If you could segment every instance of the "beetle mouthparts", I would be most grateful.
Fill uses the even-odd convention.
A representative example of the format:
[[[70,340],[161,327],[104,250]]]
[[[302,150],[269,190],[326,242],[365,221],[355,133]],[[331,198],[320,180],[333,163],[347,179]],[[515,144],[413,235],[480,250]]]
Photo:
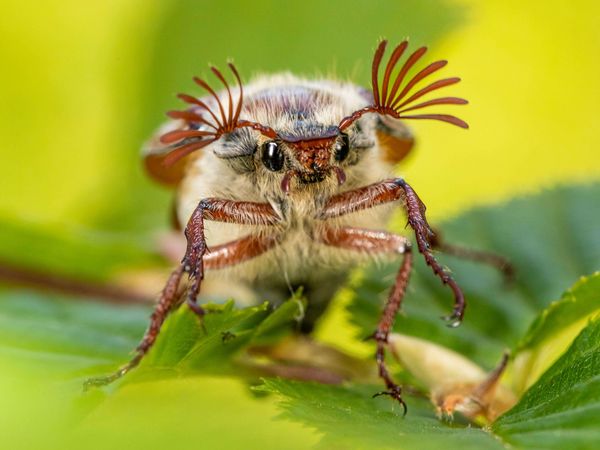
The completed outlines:
[[[310,172],[311,173],[299,172],[293,169],[286,172],[281,182],[281,189],[286,195],[289,194],[290,188],[290,183],[293,176],[297,176],[303,184],[310,184],[323,181],[330,172],[326,171]],[[345,184],[346,179],[346,175],[343,169],[334,165],[331,169],[335,174],[339,185]]]
[[[293,176],[297,174],[295,170],[290,170],[285,173],[285,174],[281,182],[281,188],[286,195],[289,194],[290,186],[290,181]]]
[[[327,176],[329,172],[323,171],[316,171],[312,172],[302,172],[298,173],[298,177],[302,183],[306,184],[310,184],[320,182],[324,180]]]
[[[341,167],[334,166],[333,169],[333,170],[336,174],[336,176],[338,181],[338,185],[341,185],[345,183],[346,179],[346,175],[344,171]]]

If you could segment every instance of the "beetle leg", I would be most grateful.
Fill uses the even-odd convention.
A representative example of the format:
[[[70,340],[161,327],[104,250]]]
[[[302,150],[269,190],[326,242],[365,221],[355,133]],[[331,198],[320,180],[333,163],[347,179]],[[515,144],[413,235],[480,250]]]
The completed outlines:
[[[346,227],[341,228],[325,228],[321,235],[321,241],[328,245],[363,252],[368,254],[385,253],[395,253],[403,255],[402,263],[396,277],[395,282],[390,292],[375,333],[371,336],[375,339],[377,346],[375,357],[377,362],[379,375],[383,380],[386,386],[386,390],[378,393],[373,396],[388,395],[399,402],[402,406],[406,415],[407,407],[401,395],[401,387],[395,383],[390,374],[385,363],[385,350],[390,332],[406,291],[412,267],[412,253],[410,241],[405,237],[383,231]]]
[[[319,218],[323,220],[340,216],[379,205],[396,201],[401,201],[408,216],[408,223],[414,231],[418,249],[425,259],[426,263],[432,268],[434,274],[440,278],[443,284],[448,285],[453,292],[454,298],[454,305],[452,313],[443,318],[449,322],[449,326],[455,327],[459,325],[463,318],[466,304],[462,291],[452,278],[437,261],[431,251],[430,241],[434,235],[426,220],[425,213],[425,206],[412,188],[402,178],[397,178],[380,182],[361,188],[341,193],[330,198],[326,204]]]
[[[182,262],[183,267],[192,282],[188,289],[186,302],[190,309],[201,318],[205,313],[204,309],[196,303],[204,273],[204,256],[207,250],[204,232],[204,219],[238,224],[261,225],[272,225],[279,221],[279,217],[273,208],[267,203],[242,202],[209,198],[201,200],[191,216],[185,230],[185,234],[187,241],[187,250]],[[222,256],[227,257],[227,251]]]
[[[162,292],[158,302],[151,316],[150,323],[140,343],[136,348],[134,357],[128,362],[111,375],[91,378],[85,380],[83,387],[85,391],[92,387],[105,385],[109,384],[125,375],[129,371],[137,366],[145,355],[153,345],[164,322],[169,312],[177,301],[178,297],[178,289],[183,272],[183,266],[179,265],[171,274]]]
[[[439,230],[434,228],[434,234],[430,239],[430,243],[431,247],[443,253],[467,260],[488,265],[499,271],[502,275],[506,284],[511,284],[515,278],[515,269],[510,260],[502,255],[488,251],[484,251],[447,243],[443,238]]]
[[[108,384],[118,379],[137,366],[153,345],[167,316],[178,304],[180,300],[179,286],[184,273],[188,273],[192,283],[187,292],[186,302],[197,315],[203,316],[205,312],[201,306],[197,305],[196,300],[204,274],[204,265],[211,270],[232,266],[257,256],[276,245],[276,238],[271,235],[252,235],[218,246],[211,250],[207,248],[204,236],[204,219],[230,223],[260,225],[272,225],[280,219],[269,204],[210,199],[206,199],[201,201],[189,220],[185,233],[187,240],[187,250],[182,262],[171,274],[163,290],[151,317],[149,326],[132,359],[113,374],[103,377],[92,378],[85,381],[84,389]]]

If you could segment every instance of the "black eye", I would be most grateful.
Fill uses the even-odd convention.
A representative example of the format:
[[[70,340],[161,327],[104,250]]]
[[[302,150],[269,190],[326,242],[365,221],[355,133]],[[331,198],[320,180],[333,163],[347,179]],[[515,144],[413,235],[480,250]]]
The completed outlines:
[[[339,162],[345,160],[348,155],[349,151],[349,142],[347,134],[342,134],[340,139],[335,145],[334,152],[335,160]]]
[[[271,141],[263,144],[262,160],[263,164],[271,171],[275,172],[281,170],[284,164],[284,155],[278,144],[275,142]]]

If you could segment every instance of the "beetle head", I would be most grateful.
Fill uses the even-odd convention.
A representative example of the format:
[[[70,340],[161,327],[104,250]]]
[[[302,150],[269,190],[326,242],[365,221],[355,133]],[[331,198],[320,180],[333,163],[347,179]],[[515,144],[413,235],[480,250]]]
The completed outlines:
[[[468,129],[466,122],[450,114],[420,114],[413,111],[438,105],[462,105],[467,103],[465,99],[454,97],[442,97],[420,102],[422,97],[441,88],[458,83],[460,79],[456,77],[441,79],[421,88],[417,87],[419,83],[446,65],[445,60],[433,62],[411,77],[406,76],[415,64],[427,51],[423,46],[411,54],[399,68],[398,63],[408,46],[406,40],[394,48],[384,69],[383,78],[380,83],[380,67],[388,41],[382,41],[377,48],[372,65],[372,84],[371,93],[365,100],[369,103],[342,117],[337,125],[326,125],[307,117],[306,100],[314,96],[307,90],[300,92],[292,88],[293,96],[285,96],[278,102],[269,97],[256,96],[255,103],[264,105],[276,122],[282,117],[298,118],[299,124],[282,129],[275,123],[267,125],[257,117],[256,121],[241,119],[242,111],[248,111],[249,104],[243,105],[244,95],[239,75],[233,64],[228,64],[238,84],[238,98],[235,102],[231,88],[220,71],[213,67],[212,71],[225,87],[225,96],[220,96],[203,80],[195,78],[195,82],[209,93],[210,97],[208,101],[180,93],[180,98],[192,106],[188,110],[168,112],[169,117],[185,120],[189,128],[170,131],[161,137],[161,143],[167,146],[168,155],[162,161],[167,165],[173,164],[189,154],[244,128],[254,130],[269,140],[262,144],[262,160],[266,167],[273,172],[286,171],[281,184],[284,191],[288,192],[291,177],[297,176],[301,183],[310,184],[325,180],[334,171],[340,184],[346,179],[340,164],[348,154],[348,137],[345,132],[356,126],[363,115],[371,113],[383,118],[402,120],[428,119],[441,121]],[[272,110],[277,103],[281,111]]]
[[[306,184],[321,182],[333,173],[337,176],[338,183],[342,184],[345,180],[345,176],[340,164],[348,154],[348,140],[346,134],[341,134],[338,128],[334,126],[326,127],[317,125],[301,126],[295,127],[293,134],[279,133],[280,139],[288,149],[289,160],[289,168],[282,182],[282,187],[286,194],[289,190],[289,182],[292,176],[296,176],[301,183]]]

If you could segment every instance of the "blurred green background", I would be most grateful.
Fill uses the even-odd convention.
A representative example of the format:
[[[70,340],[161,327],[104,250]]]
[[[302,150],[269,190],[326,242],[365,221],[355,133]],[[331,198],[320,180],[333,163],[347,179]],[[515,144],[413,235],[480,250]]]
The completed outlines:
[[[141,172],[138,155],[139,146],[164,119],[164,110],[179,106],[174,93],[193,91],[192,75],[207,73],[207,63],[220,64],[233,57],[246,80],[260,71],[288,70],[308,75],[333,74],[367,84],[369,63],[377,40],[382,36],[396,42],[408,36],[415,45],[430,44],[433,57],[447,58],[450,62],[445,75],[460,75],[464,81],[451,92],[469,98],[471,105],[460,110],[472,127],[467,133],[436,123],[413,123],[421,145],[402,171],[427,201],[432,215],[441,216],[470,204],[600,172],[596,112],[599,90],[600,63],[596,57],[600,49],[599,18],[596,2],[442,1],[309,1],[288,3],[261,0],[250,3],[231,1],[156,1],[122,0],[90,4],[65,0],[27,3],[3,0],[1,34],[0,124],[3,142],[0,211],[5,215],[52,224],[76,224],[111,229],[146,230],[165,225],[169,195],[150,183]]]
[[[596,108],[600,101],[600,8],[595,1],[422,1],[307,1],[291,3],[279,1],[172,1],[110,0],[93,4],[71,0],[27,2],[3,0],[0,21],[0,123],[2,175],[0,179],[0,226],[24,226],[56,232],[95,230],[137,240],[167,227],[170,193],[146,179],[139,161],[139,146],[164,119],[164,111],[180,105],[174,96],[178,92],[194,92],[191,76],[207,74],[207,63],[221,65],[232,57],[247,82],[255,73],[286,70],[307,75],[340,76],[368,85],[371,54],[381,36],[396,42],[408,36],[414,46],[424,44],[431,46],[431,57],[450,60],[444,75],[459,75],[464,79],[451,93],[471,100],[460,114],[472,127],[466,132],[438,123],[413,123],[419,142],[417,150],[400,170],[427,203],[430,217],[439,220],[466,207],[564,182],[600,176],[599,139]],[[280,446],[304,448],[318,438],[302,426],[272,419],[277,412],[272,403],[252,401],[243,385],[234,380],[207,379],[198,385],[185,380],[165,386],[165,391],[149,401],[134,386],[76,426],[71,446],[143,445],[178,436],[190,448],[202,440],[214,448],[232,446]],[[64,430],[71,390],[39,381],[45,370],[41,365],[33,370],[3,368],[0,389],[11,394],[1,402],[10,420],[3,424],[19,446],[35,445],[37,437],[27,434],[28,427],[46,418],[40,437]],[[319,331],[323,340],[339,343],[350,333],[341,315],[332,312]],[[188,401],[186,417],[173,410],[176,397]],[[157,420],[166,432],[146,429]]]

